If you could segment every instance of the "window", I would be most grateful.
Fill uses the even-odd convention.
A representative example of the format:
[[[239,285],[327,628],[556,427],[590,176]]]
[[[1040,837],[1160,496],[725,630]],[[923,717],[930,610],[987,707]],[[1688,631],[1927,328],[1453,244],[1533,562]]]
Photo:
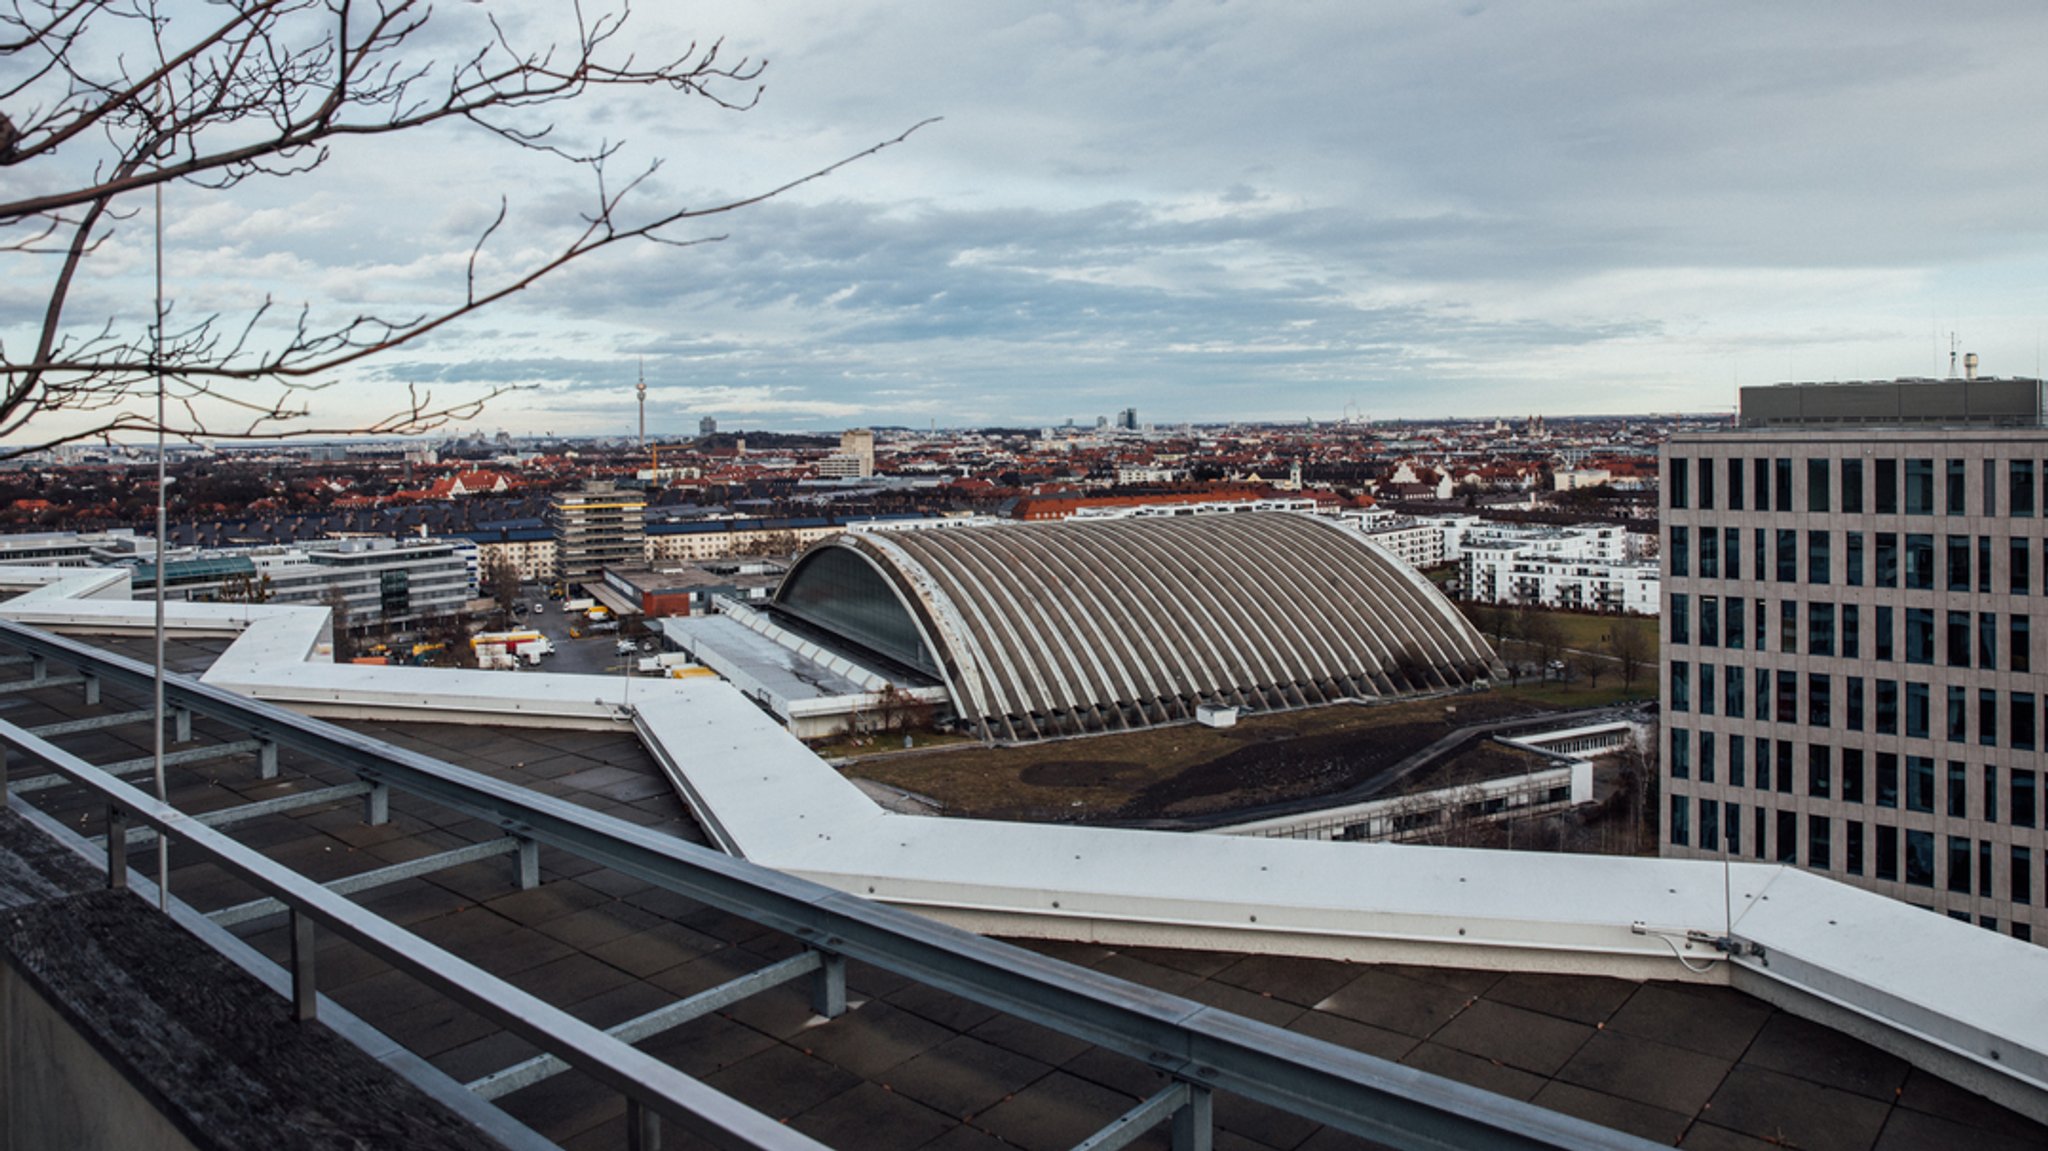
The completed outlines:
[[[1977,616],[1977,667],[1987,670],[1994,670],[1998,664],[1996,651],[1998,632],[1998,616],[1994,613],[1980,612]]]
[[[1719,804],[1711,799],[1702,798],[1699,802],[1699,848],[1708,851],[1720,851]]]
[[[1741,530],[1737,528],[1727,528],[1723,530],[1722,546],[1728,577],[1734,579],[1741,579]]]
[[[1787,583],[1797,582],[1797,572],[1798,548],[1797,531],[1792,529],[1778,529],[1775,534],[1775,550],[1776,578],[1778,582]]]
[[[1895,657],[1895,634],[1894,609],[1888,606],[1879,606],[1875,608],[1874,624],[1874,655],[1878,661],[1892,661]]]
[[[2014,517],[2032,517],[2035,513],[2034,465],[2032,461],[2011,461],[2009,465],[2008,514]]]
[[[1876,828],[1875,877],[1882,881],[1897,881],[1899,877],[1897,828],[1880,824]]]
[[[1776,508],[1782,512],[1792,511],[1794,507],[1792,492],[1792,471],[1791,460],[1782,458],[1774,460],[1774,499]]]
[[[1776,672],[1775,710],[1774,714],[1776,722],[1795,725],[1798,721],[1797,704],[1797,672],[1781,669]]]
[[[1691,644],[1691,598],[1689,593],[1672,593],[1670,603],[1670,642],[1675,645]]]
[[[1715,711],[1716,694],[1714,679],[1715,665],[1703,662],[1698,665],[1697,697],[1699,714],[1710,717]]]
[[[1690,710],[1690,665],[1685,661],[1672,661],[1670,674],[1671,696],[1670,706],[1673,711],[1683,712]]]
[[[1708,595],[1700,597],[1699,610],[1698,645],[1708,647],[1718,646],[1720,642],[1720,601],[1718,597]]]
[[[1739,458],[1731,458],[1726,461],[1727,497],[1726,505],[1729,510],[1739,511],[1744,509],[1744,461]]]
[[[1846,803],[1863,804],[1865,795],[1864,751],[1858,748],[1843,748],[1841,755],[1840,778],[1842,800]]]
[[[1996,824],[1998,820],[1998,794],[1997,777],[1998,769],[1994,766],[1986,766],[1983,770],[1982,798],[1983,802],[1983,818],[1988,823]]]
[[[1905,513],[1909,515],[1932,515],[1934,510],[1934,472],[1932,459],[1906,459],[1904,469],[1904,488],[1903,503]]]
[[[1832,791],[1832,774],[1831,749],[1825,745],[1809,745],[1808,782],[1807,795],[1816,798],[1830,798]]]
[[[1905,834],[1905,880],[1908,885],[1931,888],[1934,884],[1934,839],[1930,831],[1908,830]]]
[[[1807,867],[1819,870],[1829,870],[1832,866],[1831,837],[1831,820],[1826,816],[1808,815]]]
[[[1851,731],[1863,731],[1865,727],[1865,682],[1863,677],[1846,677],[1845,696],[1845,728]]]
[[[1701,783],[1712,783],[1716,781],[1716,765],[1718,741],[1714,732],[1703,730],[1698,734],[1697,777]]]
[[[1777,861],[1784,864],[1797,865],[1797,812],[1779,810],[1776,814],[1776,835]]]
[[[1875,778],[1873,791],[1876,806],[1883,808],[1897,808],[1899,804],[1899,787],[1898,758],[1894,753],[1878,752],[1874,758],[1874,772]]]
[[[1753,573],[1751,578],[1760,582],[1766,578],[1765,566],[1766,562],[1765,543],[1766,538],[1764,529],[1756,528],[1752,530]]]
[[[1976,540],[1977,546],[1977,592],[1989,594],[1992,590],[1992,539],[1988,536],[1977,536]]]
[[[2030,618],[2025,615],[2013,615],[2008,617],[2008,656],[2009,670],[2016,672],[2029,672],[2031,663]]]
[[[1754,671],[1753,692],[1754,716],[1761,721],[1769,719],[1771,715],[1770,700],[1770,688],[1771,674],[1769,670],[1757,667]],[[1730,669],[1738,673],[1740,669]]]
[[[1968,814],[1967,807],[1967,769],[1963,763],[1956,761],[1948,761],[1946,773],[1946,810],[1949,817],[1958,819],[1967,818]]]
[[[1730,855],[1738,855],[1741,850],[1741,807],[1733,802],[1725,804],[1725,823],[1727,850]]]
[[[1908,682],[1905,686],[1905,714],[1904,733],[1907,738],[1930,738],[1930,692],[1927,684]]]
[[[1756,775],[1756,787],[1760,790],[1768,790],[1771,785],[1771,770],[1770,741],[1760,737],[1754,740]]]
[[[1932,758],[1920,756],[1906,756],[1906,809],[1915,812],[1932,813],[1934,809],[1934,769]]]
[[[1864,533],[1857,531],[1845,532],[1845,583],[1850,586],[1862,586],[1865,578],[1864,545]]]
[[[1674,509],[1684,509],[1690,506],[1690,460],[1679,457],[1670,457],[1667,462],[1667,471],[1670,500],[1669,506]]]
[[[1992,896],[1994,887],[1993,876],[1993,843],[1980,839],[1977,843],[1977,893],[1979,897],[1988,898]],[[1988,918],[1980,920],[1981,924],[1995,930],[1997,921]]]
[[[1780,794],[1793,795],[1794,787],[1793,773],[1794,747],[1790,740],[1777,740],[1774,745],[1775,755],[1775,790]]]
[[[1840,636],[1840,654],[1847,659],[1860,659],[1860,608],[1854,604],[1844,604],[1840,610],[1841,617]]]
[[[1822,529],[1807,532],[1807,556],[1808,582],[1814,584],[1826,584],[1831,582],[1830,533]]]
[[[1830,603],[1808,603],[1808,627],[1807,650],[1809,654],[1819,656],[1831,656],[1835,654],[1835,606]]]
[[[1724,639],[1725,647],[1738,651],[1744,647],[1745,636],[1744,601],[1741,597],[1728,597],[1724,602],[1726,625]]]
[[[1905,613],[1905,660],[1910,664],[1931,664],[1933,660],[1934,639],[1932,610],[1927,608],[1906,608]]]
[[[1670,730],[1671,742],[1670,752],[1671,764],[1670,776],[1674,779],[1688,779],[1691,774],[1691,740],[1689,730],[1675,727]]]
[[[1911,533],[1905,536],[1904,557],[1904,586],[1911,590],[1932,590],[1934,586],[1934,549],[1932,534]]]
[[[1957,516],[1966,514],[1965,496],[1966,490],[1966,463],[1962,460],[1950,459],[1945,462],[1945,505],[1947,514]]]
[[[1987,517],[1996,516],[1996,490],[1997,486],[1996,464],[1994,460],[1987,458],[1982,461],[1982,491],[1983,505],[1982,514]]]
[[[1697,461],[1698,479],[1698,507],[1702,510],[1712,510],[1715,506],[1715,460],[1702,458]]]
[[[2009,746],[2017,750],[2035,750],[2037,740],[2035,698],[2033,693],[2016,693],[2010,696],[2009,718],[2010,722]]]
[[[1863,468],[1861,459],[1843,459],[1840,464],[1841,482],[1841,491],[1840,495],[1841,511],[1845,514],[1857,514],[1863,512]]]
[[[1897,532],[1877,532],[1875,536],[1875,586],[1893,588],[1898,587],[1900,557]]]
[[[1753,470],[1755,505],[1757,511],[1771,511],[1769,496],[1769,460],[1762,458],[1758,458],[1753,461]]]
[[[1879,514],[1894,514],[1898,512],[1899,482],[1898,460],[1888,458],[1876,460],[1874,472],[1875,489],[1874,510]]]
[[[1690,575],[1690,555],[1691,541],[1688,527],[1683,525],[1673,525],[1670,529],[1670,538],[1667,555],[1672,577],[1686,577]]]
[[[1831,727],[1831,690],[1832,676],[1821,673],[1809,673],[1807,678],[1808,698],[1808,726]]]
[[[1971,842],[1966,836],[1947,836],[1947,888],[1950,892],[1968,894],[1971,890]]]
[[[1860,876],[1864,875],[1864,825],[1859,821],[1845,821],[1845,852],[1844,869],[1849,875]]]
[[[2009,898],[2013,903],[2024,906],[2031,903],[2032,873],[2031,848],[2024,846],[2014,846],[2010,848],[2009,865]]]
[[[1712,527],[1702,527],[1698,537],[1699,550],[1698,577],[1706,579],[1718,579],[1720,574],[1719,553],[1718,545],[1720,536]]]
[[[2030,828],[2036,827],[2036,774],[2033,770],[2012,769],[2010,778],[2008,811],[2012,826]]]
[[[2031,584],[2029,561],[2031,553],[2026,539],[2012,537],[2009,541],[2008,556],[2008,566],[2009,572],[2008,589],[2011,594],[2020,595],[2030,594]]]
[[[1761,652],[1765,650],[1766,636],[1766,601],[1760,597],[1753,601],[1754,617],[1754,625],[1753,636],[1755,650]]]
[[[1831,510],[1829,461],[1823,458],[1809,458],[1807,462],[1806,472],[1807,494],[1807,509],[1809,513],[1826,513]]]
[[[1799,650],[1798,639],[1799,624],[1798,605],[1796,601],[1786,600],[1780,602],[1780,620],[1778,650],[1787,653],[1795,653]]]
[[[1895,735],[1898,730],[1899,686],[1896,680],[1877,680],[1875,694],[1875,730],[1878,734]]]
[[[1944,728],[1948,741],[1959,742],[1967,739],[1967,723],[1966,719],[1967,705],[1966,689],[1957,685],[1950,685],[1946,692],[1945,724]]]
[[[1997,692],[1987,689],[1978,689],[1978,742],[1983,746],[1996,746],[1998,741],[1997,708]]]
[[[1675,845],[1685,846],[1689,845],[1690,833],[1689,825],[1690,809],[1689,797],[1674,793],[1670,798],[1670,842]]]
[[[1970,614],[1966,611],[1948,611],[1946,615],[1946,666],[1966,668],[1970,666]],[[1914,610],[1909,608],[1909,631],[1912,625],[1910,621]]]
[[[1949,534],[1946,538],[1946,590],[1958,592],[1968,592],[1971,586],[1970,572],[1971,566],[1969,537]]]
[[[1728,784],[1733,787],[1746,787],[1746,742],[1739,736],[1731,736],[1728,743]],[[1731,838],[1736,834],[1732,828],[1734,813],[1732,806],[1730,810]],[[1735,845],[1731,842],[1731,849],[1735,849]]]

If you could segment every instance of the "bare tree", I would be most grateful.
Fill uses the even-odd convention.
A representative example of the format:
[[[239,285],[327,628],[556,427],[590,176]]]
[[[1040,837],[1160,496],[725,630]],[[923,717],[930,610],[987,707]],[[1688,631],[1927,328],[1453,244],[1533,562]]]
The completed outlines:
[[[1526,642],[1536,649],[1547,670],[1550,663],[1556,661],[1565,644],[1564,630],[1553,614],[1547,612],[1536,611],[1526,613],[1522,626],[1522,633]]]
[[[521,582],[518,567],[509,555],[500,552],[488,561],[484,574],[484,581],[500,615],[508,622],[520,596]]]
[[[1636,626],[1633,620],[1617,619],[1609,632],[1607,648],[1619,665],[1625,689],[1632,691],[1645,662],[1651,657],[1650,644],[1642,627]]]
[[[411,385],[375,419],[323,426],[311,415],[310,394],[340,382],[340,370],[425,337],[597,252],[633,241],[688,246],[724,238],[687,232],[693,223],[755,205],[900,141],[917,128],[774,187],[694,206],[642,205],[658,164],[621,174],[608,170],[617,142],[578,143],[555,131],[560,106],[604,89],[647,89],[740,112],[759,99],[763,62],[728,58],[716,40],[644,64],[628,50],[626,1],[591,16],[579,5],[547,6],[565,25],[557,42],[533,46],[491,13],[433,12],[427,0],[221,0],[174,6],[159,0],[11,0],[0,16],[0,245],[10,283],[39,285],[40,317],[22,338],[0,339],[0,436],[16,438],[34,423],[33,441],[0,451],[0,457],[67,441],[157,431],[160,420],[139,401],[166,390],[165,433],[184,438],[421,431],[471,416],[502,387],[451,401]],[[506,198],[467,250],[462,283],[416,313],[320,316],[262,299],[234,312],[124,317],[115,305],[80,303],[88,264],[120,231],[135,226],[153,191],[175,185],[183,196],[218,196],[262,178],[308,178],[340,148],[437,125],[474,128],[543,162],[565,164],[588,175],[592,199],[565,232],[515,235]],[[63,429],[40,420],[65,413]],[[436,58],[465,37],[470,46]]]
[[[1588,686],[1593,690],[1598,690],[1599,678],[1607,671],[1607,661],[1605,657],[1592,652],[1575,652],[1571,661],[1574,669],[1588,681]]]

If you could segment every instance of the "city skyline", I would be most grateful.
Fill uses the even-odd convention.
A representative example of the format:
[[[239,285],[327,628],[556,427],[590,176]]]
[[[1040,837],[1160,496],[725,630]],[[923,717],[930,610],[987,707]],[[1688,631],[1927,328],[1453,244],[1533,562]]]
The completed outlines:
[[[2029,14],[1891,8],[1878,17],[1659,6],[1512,13],[1486,8],[1245,12],[1226,7],[820,6],[788,1],[665,12],[635,12],[630,48],[649,57],[678,53],[691,35],[724,35],[726,55],[770,59],[760,105],[743,114],[657,105],[645,94],[562,107],[565,134],[622,141],[616,171],[667,158],[639,201],[648,208],[758,192],[942,116],[887,152],[685,237],[721,243],[605,253],[429,340],[346,371],[311,402],[343,416],[415,383],[446,397],[511,385],[472,425],[605,436],[634,425],[633,385],[644,357],[651,431],[698,420],[807,432],[862,425],[1045,426],[1135,407],[1156,423],[1340,418],[1347,409],[1379,419],[1730,411],[1741,384],[1946,374],[1952,332],[1992,376],[2039,375],[2047,251],[2033,205],[2048,164],[2015,148],[2048,86],[2025,59]],[[437,130],[338,149],[325,171],[215,195],[174,187],[167,200],[168,287],[184,315],[276,297],[281,308],[410,310],[459,288],[468,249],[507,193],[513,224],[572,217],[587,184],[487,138]],[[138,310],[143,233],[121,231],[74,308],[79,326]],[[12,342],[40,301],[30,276],[0,288],[0,325]],[[540,5],[498,4],[492,11],[522,43],[547,31]],[[464,43],[477,12],[437,14],[435,47]]]

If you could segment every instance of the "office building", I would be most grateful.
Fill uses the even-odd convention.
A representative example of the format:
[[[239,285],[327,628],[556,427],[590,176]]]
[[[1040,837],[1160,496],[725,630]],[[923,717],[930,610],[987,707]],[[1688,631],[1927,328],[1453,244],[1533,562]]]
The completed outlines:
[[[1675,436],[1664,454],[1664,853],[1783,861],[2027,940],[2035,934],[2048,893],[2043,822],[2044,655],[2034,618],[2048,591],[2048,522],[2042,489],[2048,442],[2037,408],[2015,428],[1982,419],[1981,380],[1897,383],[1876,416],[1845,422],[1875,392],[1863,384],[1745,390],[1741,429]],[[1808,413],[1807,422],[1781,423],[1785,411]],[[2036,381],[2005,390],[2039,396]],[[1884,413],[1914,412],[1905,424]]]
[[[550,500],[550,523],[556,544],[555,578],[566,583],[600,579],[605,567],[638,567],[644,563],[644,497],[638,493],[619,491],[610,481],[587,481],[580,490],[556,494]]]
[[[840,451],[818,461],[817,474],[822,478],[866,478],[874,475],[874,433],[868,429],[850,429],[842,433]]]

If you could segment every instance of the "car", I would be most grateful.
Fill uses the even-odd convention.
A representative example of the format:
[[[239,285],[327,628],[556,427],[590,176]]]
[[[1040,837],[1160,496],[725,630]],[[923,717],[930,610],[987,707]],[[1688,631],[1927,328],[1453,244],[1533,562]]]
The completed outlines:
[[[544,612],[545,608],[545,601],[536,601],[532,606],[531,610],[535,614],[540,614]]]
[[[622,655],[636,654],[639,646],[629,639],[621,639],[617,641],[615,649],[617,654]]]

